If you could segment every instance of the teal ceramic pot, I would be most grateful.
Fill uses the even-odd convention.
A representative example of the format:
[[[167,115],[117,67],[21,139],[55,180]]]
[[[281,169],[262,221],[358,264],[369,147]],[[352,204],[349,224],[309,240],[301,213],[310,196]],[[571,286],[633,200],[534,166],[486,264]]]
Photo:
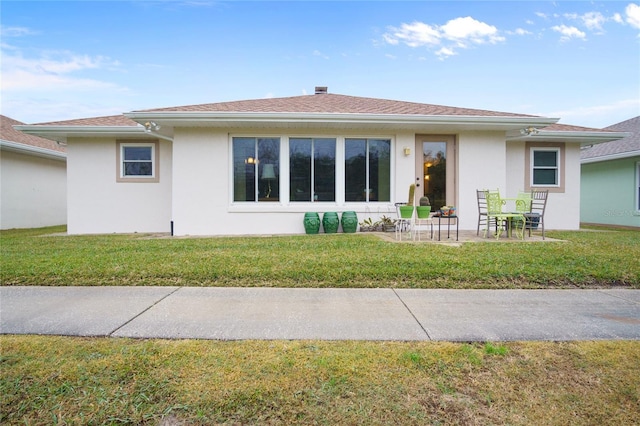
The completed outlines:
[[[303,221],[304,226],[306,234],[318,234],[320,227],[320,218],[318,213],[314,212],[308,212],[310,213],[305,213]]]
[[[358,222],[358,218],[356,212],[352,211],[346,211],[342,213],[342,220],[341,218],[343,233],[355,233],[357,230]]]
[[[337,212],[327,212],[323,214],[322,224],[325,233],[337,233],[339,225],[339,218]]]

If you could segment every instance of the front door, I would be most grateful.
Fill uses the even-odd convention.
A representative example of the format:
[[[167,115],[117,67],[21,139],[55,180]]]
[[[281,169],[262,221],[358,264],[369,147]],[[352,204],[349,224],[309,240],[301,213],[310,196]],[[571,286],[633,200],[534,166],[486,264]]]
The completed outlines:
[[[429,197],[433,212],[446,205],[455,205],[456,194],[455,187],[455,137],[451,135],[416,135],[416,204],[423,195]]]

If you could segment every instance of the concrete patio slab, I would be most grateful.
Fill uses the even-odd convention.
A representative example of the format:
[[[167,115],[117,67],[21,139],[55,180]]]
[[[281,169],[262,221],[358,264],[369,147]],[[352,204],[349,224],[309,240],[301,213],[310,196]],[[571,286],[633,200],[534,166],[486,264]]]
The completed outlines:
[[[429,338],[391,289],[293,289],[271,288],[183,288],[178,291],[117,331],[112,335],[123,337],[191,338],[214,339],[307,339],[342,340],[424,340]]]
[[[433,340],[461,341],[560,340],[640,339],[640,306],[637,291],[630,290],[444,290],[395,290]]]
[[[154,304],[178,289],[177,287],[30,287],[0,287],[0,332],[4,334],[43,334],[85,336],[107,336]]]

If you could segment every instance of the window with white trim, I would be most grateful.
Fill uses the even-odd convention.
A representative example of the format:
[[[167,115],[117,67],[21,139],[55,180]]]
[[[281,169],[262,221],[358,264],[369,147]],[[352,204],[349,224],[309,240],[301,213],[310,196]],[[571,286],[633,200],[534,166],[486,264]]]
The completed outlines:
[[[532,187],[556,187],[560,186],[560,148],[531,148],[531,181],[530,183]]]
[[[289,138],[289,144],[290,202],[309,202],[336,201],[336,138]]]
[[[123,182],[158,182],[158,147],[157,142],[117,142],[118,171],[118,181]]]
[[[355,138],[346,138],[345,143],[345,202],[387,202],[391,200],[391,139]]]
[[[234,202],[279,202],[280,170],[280,137],[232,137],[234,176],[233,174]]]

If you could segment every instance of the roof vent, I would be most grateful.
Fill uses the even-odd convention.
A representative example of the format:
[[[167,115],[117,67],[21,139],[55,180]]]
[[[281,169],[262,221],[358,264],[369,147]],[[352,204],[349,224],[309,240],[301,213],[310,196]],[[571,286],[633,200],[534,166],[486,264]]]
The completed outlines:
[[[321,94],[326,94],[328,93],[328,89],[327,86],[316,86],[315,89],[315,93],[316,95]]]

